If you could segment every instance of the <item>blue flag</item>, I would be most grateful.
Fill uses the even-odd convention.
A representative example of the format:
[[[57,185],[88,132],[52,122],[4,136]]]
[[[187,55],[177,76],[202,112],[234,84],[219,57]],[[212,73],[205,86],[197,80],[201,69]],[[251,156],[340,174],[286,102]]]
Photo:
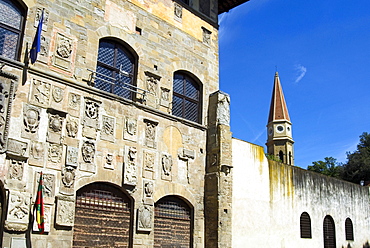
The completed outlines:
[[[44,15],[44,11],[42,11],[39,21],[36,34],[30,51],[30,55],[31,63],[33,64],[36,62],[38,53],[40,52],[41,48],[41,37],[42,27]]]

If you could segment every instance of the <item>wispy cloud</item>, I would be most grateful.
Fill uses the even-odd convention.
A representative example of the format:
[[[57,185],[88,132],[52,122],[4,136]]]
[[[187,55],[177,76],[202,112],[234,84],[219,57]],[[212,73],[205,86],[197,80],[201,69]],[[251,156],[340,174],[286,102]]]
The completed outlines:
[[[295,68],[297,72],[298,75],[295,81],[295,83],[296,83],[300,82],[305,75],[307,71],[307,68],[303,66],[300,64],[299,64],[295,66]]]

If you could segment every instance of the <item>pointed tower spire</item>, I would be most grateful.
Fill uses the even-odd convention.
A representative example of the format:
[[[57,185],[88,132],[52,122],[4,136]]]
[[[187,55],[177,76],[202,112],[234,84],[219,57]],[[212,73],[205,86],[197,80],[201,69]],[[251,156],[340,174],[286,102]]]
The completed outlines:
[[[271,121],[285,120],[290,122],[290,119],[283,92],[282,89],[278,73],[277,71],[275,74],[273,91],[272,94],[268,123],[273,122]]]
[[[288,111],[278,73],[276,71],[275,75],[269,115],[267,127],[268,137],[266,145],[267,145],[268,154],[274,155],[278,158],[284,163],[292,165],[294,164],[293,146],[294,142],[292,136],[291,122]]]

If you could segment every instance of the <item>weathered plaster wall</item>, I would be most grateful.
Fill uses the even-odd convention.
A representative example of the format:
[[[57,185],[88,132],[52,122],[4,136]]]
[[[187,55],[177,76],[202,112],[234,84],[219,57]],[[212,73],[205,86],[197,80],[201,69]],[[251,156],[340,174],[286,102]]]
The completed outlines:
[[[370,209],[369,188],[331,178],[299,168],[272,161],[267,161],[262,147],[239,140],[233,138],[233,172],[234,176],[233,191],[233,247],[323,247],[323,220],[326,215],[331,215],[335,222],[337,247],[355,247],[362,248],[364,244],[370,240],[369,232],[370,228]],[[311,216],[312,239],[300,239],[300,215],[305,211]],[[345,241],[344,223],[347,217],[352,219],[354,227],[354,241]]]

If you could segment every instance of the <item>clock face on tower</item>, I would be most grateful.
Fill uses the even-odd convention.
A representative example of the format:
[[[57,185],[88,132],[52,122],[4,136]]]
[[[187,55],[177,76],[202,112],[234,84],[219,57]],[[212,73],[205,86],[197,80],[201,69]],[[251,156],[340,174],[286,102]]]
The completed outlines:
[[[282,133],[284,130],[284,126],[280,125],[276,126],[276,129],[277,133]]]

